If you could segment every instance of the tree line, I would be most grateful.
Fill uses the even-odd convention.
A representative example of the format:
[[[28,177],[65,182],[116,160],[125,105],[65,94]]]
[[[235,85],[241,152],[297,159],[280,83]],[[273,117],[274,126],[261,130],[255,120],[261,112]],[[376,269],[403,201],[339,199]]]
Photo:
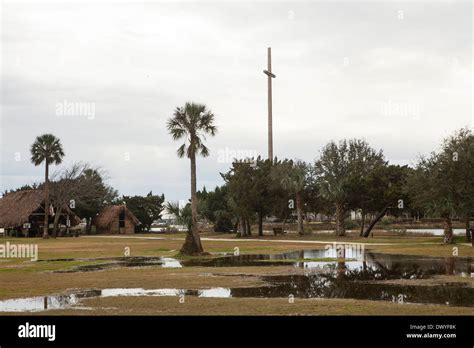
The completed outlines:
[[[406,212],[444,218],[445,243],[453,243],[452,218],[457,217],[465,219],[467,231],[474,208],[474,136],[471,130],[463,128],[444,140],[439,150],[418,159],[414,168],[392,164],[386,160],[382,150],[373,149],[364,139],[345,139],[338,142],[332,141],[322,148],[318,157],[310,163],[299,160],[250,158],[233,162],[229,170],[221,175],[225,184],[212,191],[197,191],[196,156],[208,156],[210,151],[204,143],[206,136],[214,136],[217,132],[214,114],[203,104],[188,102],[182,107],[177,107],[166,125],[173,140],[183,142],[177,150],[178,157],[190,159],[191,195],[190,203],[185,207],[169,202],[166,208],[189,227],[181,252],[190,255],[203,253],[198,227],[198,214],[214,223],[216,230],[221,231],[238,230],[240,236],[246,236],[251,233],[252,222],[258,221],[258,234],[263,236],[263,220],[269,216],[275,216],[285,223],[295,212],[299,234],[304,234],[303,216],[307,212],[316,212],[335,217],[335,233],[338,237],[346,234],[345,218],[350,211],[360,211],[362,218],[360,235],[367,238],[378,221],[388,213],[398,215]],[[117,192],[105,184],[98,169],[79,165],[63,172],[51,187],[53,200],[73,196],[89,204],[83,208],[82,216],[93,216],[104,204],[117,200]],[[45,207],[49,206],[50,199],[49,164],[61,164],[64,153],[59,140],[49,133],[38,137],[31,148],[32,162],[36,165],[45,164]],[[145,197],[121,197],[148,229],[154,219],[158,219],[163,208],[164,196],[155,196],[151,192]],[[48,237],[48,227],[45,223],[44,237]],[[45,209],[45,221],[48,221],[48,209]],[[368,216],[373,217],[370,221],[364,221]]]
[[[322,148],[318,158],[310,164],[299,160],[250,158],[235,161],[227,173],[220,173],[225,183],[209,192],[205,189],[197,193],[200,215],[214,223],[217,231],[237,231],[240,236],[250,235],[252,223],[258,222],[258,235],[263,235],[263,220],[270,215],[277,218],[284,224],[293,214],[296,218],[298,234],[304,234],[303,216],[308,212],[334,216],[336,236],[344,236],[346,232],[346,219],[349,211],[359,211],[361,216],[360,236],[368,237],[375,226],[386,214],[399,216],[405,213],[430,217],[442,217],[444,222],[445,243],[453,243],[452,218],[459,218],[465,221],[467,232],[474,210],[474,134],[465,127],[441,142],[440,150],[419,158],[414,168],[404,165],[389,164],[382,151],[372,148],[365,140],[355,139],[332,141]]]

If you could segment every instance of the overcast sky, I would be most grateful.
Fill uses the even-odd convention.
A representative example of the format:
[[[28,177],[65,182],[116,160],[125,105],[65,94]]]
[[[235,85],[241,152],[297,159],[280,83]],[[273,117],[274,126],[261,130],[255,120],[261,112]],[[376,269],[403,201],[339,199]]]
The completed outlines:
[[[274,155],[313,161],[328,141],[351,137],[365,138],[373,147],[382,148],[388,160],[397,164],[413,164],[418,155],[436,149],[442,138],[463,126],[473,127],[472,98],[472,5],[470,1],[422,2],[247,2],[144,2],[46,2],[20,3],[2,0],[1,37],[1,191],[43,180],[44,167],[31,165],[28,149],[36,136],[48,132],[61,138],[66,155],[63,167],[78,161],[86,161],[107,170],[112,185],[123,194],[164,193],[168,200],[187,199],[189,195],[189,160],[176,158],[176,150],[180,144],[172,141],[164,126],[176,107],[190,101],[203,102],[216,114],[217,136],[206,141],[212,152],[209,158],[198,158],[198,186],[212,188],[222,182],[219,173],[229,169],[231,150],[266,155],[267,83],[265,74],[267,46],[272,46],[274,81]],[[85,103],[89,110],[77,109],[78,103]]]

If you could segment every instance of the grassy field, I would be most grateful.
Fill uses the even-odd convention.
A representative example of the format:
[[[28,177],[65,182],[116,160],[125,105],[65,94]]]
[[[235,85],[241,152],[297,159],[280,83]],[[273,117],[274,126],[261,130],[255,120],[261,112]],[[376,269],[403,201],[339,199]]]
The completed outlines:
[[[177,298],[153,297],[115,297],[88,299],[84,300],[84,306],[95,309],[53,310],[47,314],[56,315],[404,315],[474,315],[473,308],[459,307],[451,307],[432,305],[406,304],[346,299],[296,299],[293,303],[289,303],[288,299],[284,298],[279,299],[243,298],[216,299],[189,297],[185,299],[184,303],[180,303]]]
[[[251,287],[265,284],[259,276],[274,274],[291,274],[303,271],[283,263],[275,266],[241,267],[197,267],[167,268],[159,267],[117,268],[92,272],[58,273],[53,271],[72,269],[77,266],[98,264],[108,262],[107,258],[123,257],[128,249],[131,256],[162,256],[183,258],[178,252],[185,234],[147,235],[128,237],[107,237],[83,236],[76,238],[40,239],[25,239],[3,238],[0,243],[37,243],[39,250],[39,262],[17,259],[0,259],[0,299],[5,299],[66,293],[74,289],[107,288],[143,288],[147,289],[166,288],[201,289],[212,287]],[[234,298],[224,299],[187,296],[185,303],[179,303],[177,297],[113,297],[84,299],[82,305],[91,309],[50,310],[47,314],[88,314],[111,315],[123,314],[142,315],[202,314],[227,315],[247,314],[290,315],[325,315],[332,314],[351,315],[374,314],[414,315],[429,314],[441,315],[474,314],[474,308],[435,305],[401,304],[387,302],[344,299],[296,299],[294,303],[288,303],[288,298]],[[324,248],[325,244],[316,242],[333,242],[334,236],[310,236],[298,237],[293,235],[264,237],[265,241],[255,239],[243,240],[230,235],[203,234],[203,245],[208,252],[217,254],[205,257],[214,257],[222,253],[233,253],[238,246],[240,254],[268,254],[299,250]],[[404,238],[383,237],[366,239],[357,237],[347,237],[336,241],[367,243],[366,248],[373,251],[396,254],[438,256],[451,256],[453,246],[443,246],[441,237],[425,237],[409,238],[409,242]],[[457,244],[459,256],[474,256],[471,246]],[[466,281],[466,278],[450,276],[449,281]],[[437,279],[431,279],[429,285],[436,284]]]

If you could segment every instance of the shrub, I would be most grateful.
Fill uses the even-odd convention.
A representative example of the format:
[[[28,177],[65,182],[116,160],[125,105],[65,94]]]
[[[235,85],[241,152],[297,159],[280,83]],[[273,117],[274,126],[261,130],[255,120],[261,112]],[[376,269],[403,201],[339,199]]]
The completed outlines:
[[[226,233],[233,232],[233,226],[232,222],[229,218],[225,217],[218,217],[214,226],[214,232],[222,232]]]
[[[381,219],[380,224],[384,226],[390,225],[394,223],[395,223],[396,219],[393,217],[389,216],[385,216]]]
[[[175,233],[179,232],[178,228],[171,226],[167,225],[166,228],[166,232],[169,233]]]
[[[360,226],[356,221],[348,219],[349,220],[345,220],[344,224],[346,229],[350,230],[353,229],[360,227]]]

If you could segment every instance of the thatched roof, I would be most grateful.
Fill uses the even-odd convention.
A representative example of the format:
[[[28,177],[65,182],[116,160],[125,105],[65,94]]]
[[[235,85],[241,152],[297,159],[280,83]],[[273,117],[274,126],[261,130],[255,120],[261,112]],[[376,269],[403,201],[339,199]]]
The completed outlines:
[[[109,229],[111,224],[116,222],[119,217],[119,214],[124,210],[126,219],[131,219],[136,226],[141,223],[134,214],[124,205],[113,205],[104,208],[94,219],[93,223],[97,228],[102,229]]]
[[[4,197],[0,198],[0,228],[7,228],[20,226],[28,222],[31,214],[40,209],[44,201],[44,190],[24,190],[22,191],[12,192],[5,195]],[[69,207],[66,207],[67,212],[72,215],[71,218],[71,225],[77,225],[80,221],[79,217],[70,210]],[[40,212],[44,212],[42,208]]]
[[[29,216],[40,207],[44,198],[43,190],[26,190],[6,194],[3,198],[0,199],[0,227],[3,228],[20,226],[21,225],[28,222]]]

